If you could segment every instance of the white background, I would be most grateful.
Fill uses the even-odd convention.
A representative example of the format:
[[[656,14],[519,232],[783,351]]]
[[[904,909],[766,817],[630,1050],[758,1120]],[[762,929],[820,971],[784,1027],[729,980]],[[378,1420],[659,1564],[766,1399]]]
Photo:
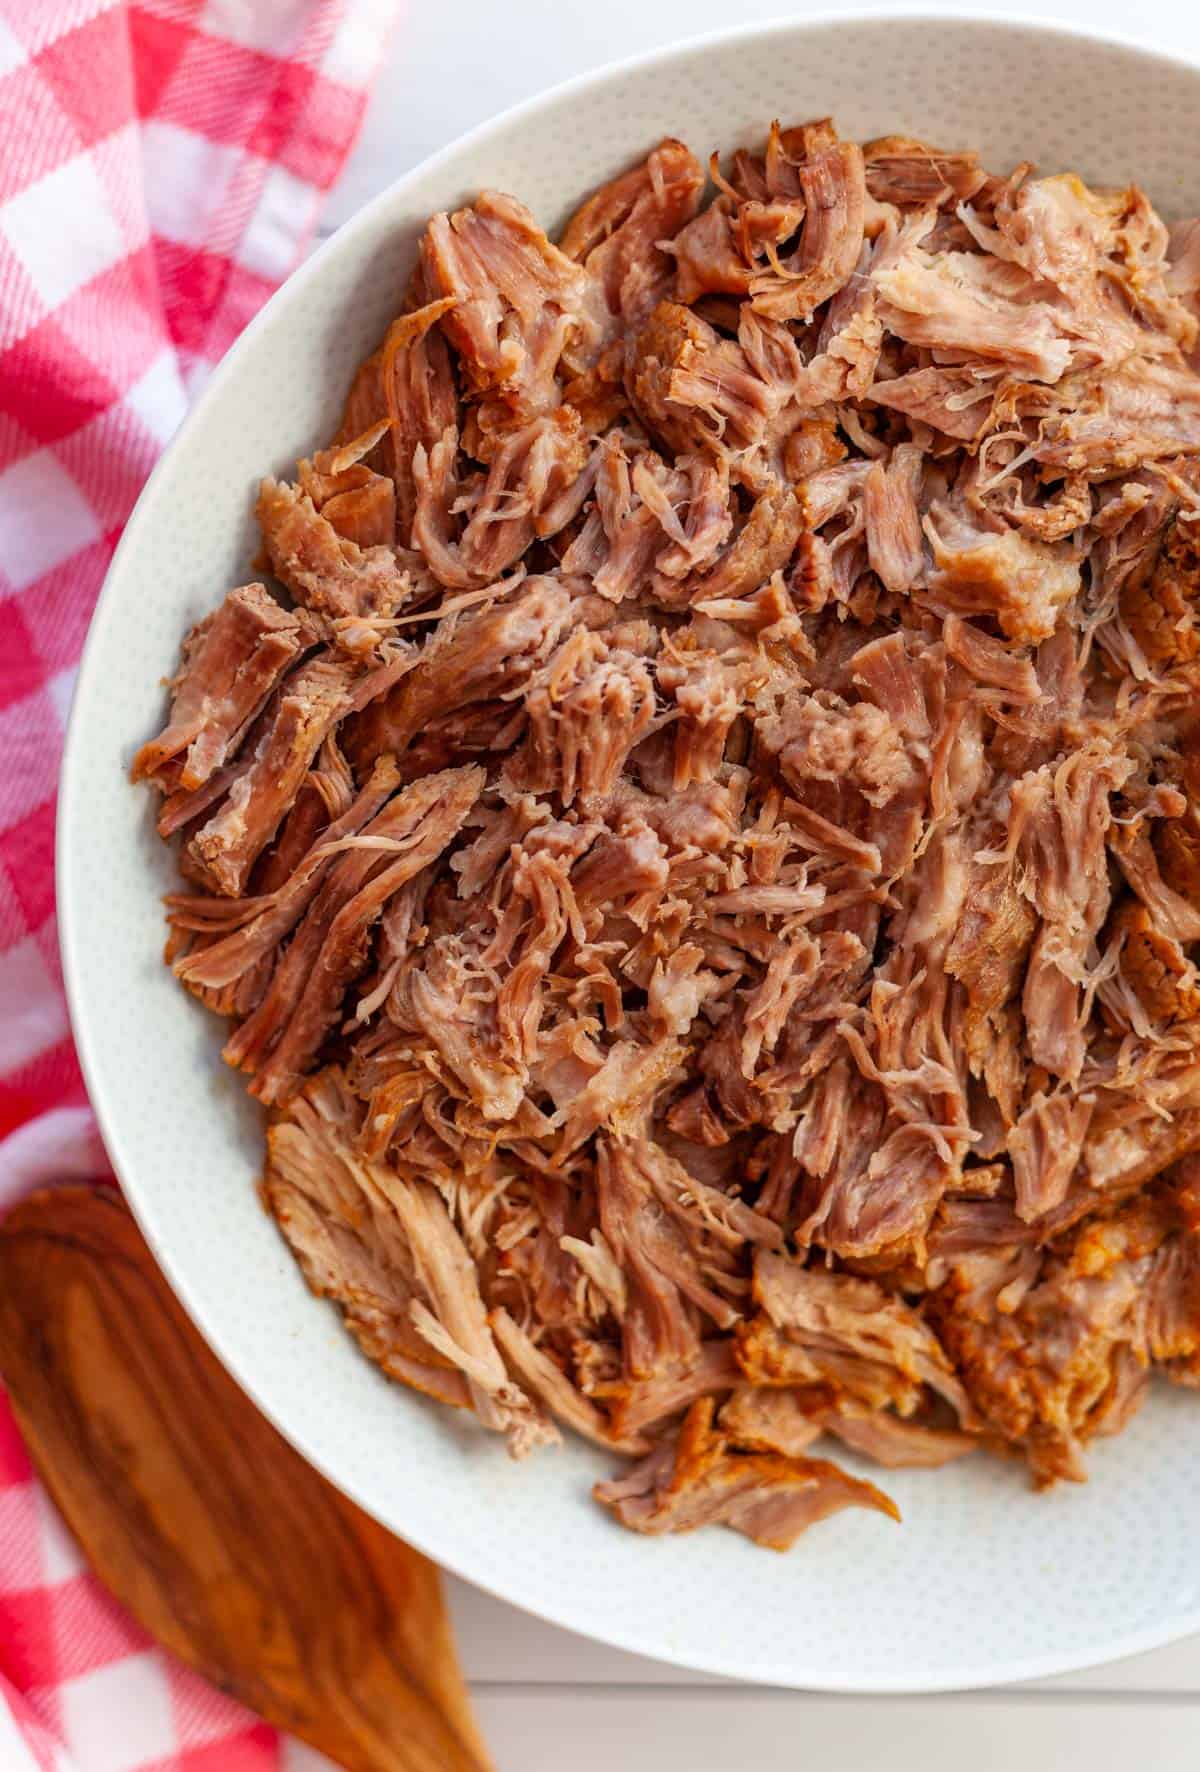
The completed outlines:
[[[502,1772],[717,1772],[727,1767],[765,1772],[1015,1772],[1106,1772],[1134,1765],[1150,1772],[1200,1772],[1200,1639],[1089,1673],[994,1693],[908,1700],[839,1699],[722,1684],[599,1646],[530,1618],[456,1580],[448,1583],[462,1654],[482,1725]],[[837,4],[783,6],[770,0],[436,0],[402,0],[402,15],[356,151],[327,207],[323,231],[330,231],[394,178],[480,121],[562,80],[621,58],[731,25],[837,11]],[[1200,55],[1200,0],[1159,0],[1138,10],[1127,0],[1027,0],[1012,11],[1136,37],[1149,46]],[[934,31],[938,13],[992,15],[1009,9],[983,0],[879,0],[870,10],[928,14]],[[1200,1471],[1194,1529],[1200,1530]]]

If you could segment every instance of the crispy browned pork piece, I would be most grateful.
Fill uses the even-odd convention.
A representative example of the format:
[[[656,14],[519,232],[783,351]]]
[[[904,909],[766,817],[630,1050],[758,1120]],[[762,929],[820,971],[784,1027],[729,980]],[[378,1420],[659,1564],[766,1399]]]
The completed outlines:
[[[896,1506],[870,1483],[855,1478],[828,1461],[769,1453],[732,1451],[728,1439],[713,1427],[713,1399],[705,1398],[693,1404],[674,1438],[664,1440],[625,1476],[596,1486],[596,1498],[612,1509],[623,1524],[639,1532],[654,1534],[692,1530],[712,1522],[726,1525],[770,1549],[787,1550],[811,1525],[848,1506],[868,1507],[898,1520]]]
[[[937,1468],[976,1450],[1020,1454],[1038,1483],[1083,1476],[1083,1448],[1129,1421],[1154,1377],[1200,1386],[1200,356],[1200,222],[1168,232],[1140,190],[1092,191],[1073,175],[992,174],[974,154],[892,134],[858,146],[820,118],[703,166],[671,137],[585,199],[555,241],[514,197],[491,191],[428,224],[397,318],[354,379],[334,440],[259,493],[265,582],[239,587],[186,637],[165,730],[136,755],[192,890],[171,895],[168,958],[185,987],[228,1021],[224,1054],[270,1111],[264,1196],[306,1277],[389,1376],[475,1415],[519,1456],[568,1429],[635,1464],[595,1490],[617,1521],[647,1534],[721,1523],[779,1549],[840,1507],[897,1513],[880,1491],[819,1455],[829,1446],[888,1469]]]
[[[1084,1221],[1043,1252],[1034,1252],[1016,1281],[1011,1277],[1007,1251],[950,1261],[950,1276],[930,1301],[930,1318],[963,1377],[969,1396],[990,1430],[1021,1448],[1039,1482],[1083,1477],[1080,1444],[1097,1435],[1118,1432],[1141,1402],[1152,1361],[1180,1383],[1196,1383],[1200,1338],[1200,1245],[1196,1238],[1195,1196],[1183,1174],[1127,1202],[1110,1216]]]

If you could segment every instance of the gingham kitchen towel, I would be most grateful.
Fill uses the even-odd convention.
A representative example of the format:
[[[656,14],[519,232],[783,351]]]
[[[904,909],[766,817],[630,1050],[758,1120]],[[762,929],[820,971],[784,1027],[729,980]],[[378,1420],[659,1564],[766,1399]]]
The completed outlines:
[[[36,1183],[106,1174],[71,1044],[60,980],[53,906],[54,794],[64,723],[83,637],[106,566],[142,483],[213,363],[306,250],[320,205],[351,147],[397,0],[0,0],[0,1211]],[[154,1648],[87,1574],[31,1472],[6,1402],[0,1392],[0,1767],[79,1772],[236,1772],[316,1764]]]

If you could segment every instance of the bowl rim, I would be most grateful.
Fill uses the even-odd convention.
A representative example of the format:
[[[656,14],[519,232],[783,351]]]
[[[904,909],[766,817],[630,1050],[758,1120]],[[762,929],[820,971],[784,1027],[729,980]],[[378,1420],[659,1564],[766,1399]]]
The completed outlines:
[[[97,1041],[81,981],[80,951],[86,939],[78,902],[67,886],[78,872],[73,857],[78,823],[72,816],[79,756],[87,740],[83,709],[91,698],[105,621],[116,606],[122,575],[151,519],[157,488],[176,449],[206,422],[207,413],[265,332],[322,277],[325,268],[405,192],[459,155],[569,99],[700,52],[838,27],[895,26],[1004,32],[1110,48],[1149,64],[1191,72],[1200,83],[1200,56],[1153,46],[1127,32],[1020,12],[1006,16],[949,8],[937,11],[870,6],[838,8],[700,32],[637,55],[617,58],[537,92],[489,117],[406,169],[362,205],[285,278],[220,359],[145,481],[113,553],[87,628],[73,691],[59,774],[55,830],[55,894],[60,958],[72,1036],[100,1136],[125,1200],[152,1254],[190,1320],[231,1376],[284,1439],[331,1484],[391,1532],[396,1528],[376,1513],[369,1498],[341,1478],[331,1464],[281,1418],[276,1404],[229,1349],[220,1320],[202,1309],[182,1267],[157,1241],[151,1208],[136,1183],[138,1166],[106,1101]],[[950,1674],[860,1676],[851,1668],[807,1682],[807,1689],[845,1695],[918,1695],[979,1689],[1072,1673],[1166,1646],[1200,1631],[1200,1600],[1165,1623],[1150,1624],[1072,1651],[1013,1658],[1000,1669],[986,1663]],[[745,1672],[731,1676],[722,1657],[681,1651],[641,1637],[634,1615],[622,1630],[581,1625],[565,1596],[561,1605],[514,1595],[500,1578],[484,1578],[458,1558],[452,1537],[438,1542],[421,1530],[403,1539],[448,1571],[504,1602],[563,1629],[661,1663],[737,1681],[798,1688],[802,1681],[774,1667],[757,1681]]]

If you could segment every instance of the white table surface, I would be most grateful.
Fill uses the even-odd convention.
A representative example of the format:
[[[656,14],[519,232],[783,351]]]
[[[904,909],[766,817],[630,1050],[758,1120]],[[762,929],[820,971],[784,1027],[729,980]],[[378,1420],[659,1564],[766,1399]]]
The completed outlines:
[[[501,1772],[707,1772],[752,1765],[756,1772],[884,1772],[1112,1772],[1135,1764],[1149,1772],[1200,1772],[1200,1638],[1089,1672],[992,1692],[933,1698],[868,1700],[830,1697],[723,1683],[602,1646],[530,1617],[454,1578],[447,1582],[461,1653],[482,1725]],[[330,232],[395,177],[478,122],[562,80],[622,57],[737,23],[837,10],[837,0],[789,7],[774,0],[594,0],[401,0],[400,20],[357,149],[329,200],[322,231]],[[1149,46],[1188,51],[1200,60],[1199,0],[1160,0],[1139,12],[1128,0],[1018,0],[1012,11],[1137,36]],[[875,0],[873,11],[996,14],[995,0]]]

